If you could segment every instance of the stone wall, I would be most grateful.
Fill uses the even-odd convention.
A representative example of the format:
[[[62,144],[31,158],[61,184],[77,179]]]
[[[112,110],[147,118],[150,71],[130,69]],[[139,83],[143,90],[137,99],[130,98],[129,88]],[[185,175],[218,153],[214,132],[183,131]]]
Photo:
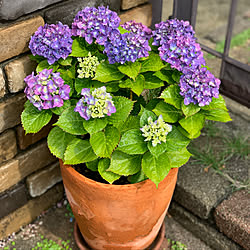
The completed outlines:
[[[57,159],[51,155],[47,147],[46,137],[53,123],[51,123],[35,135],[30,134],[26,135],[25,134],[20,123],[20,117],[26,98],[23,92],[25,85],[23,78],[35,70],[36,64],[29,59],[29,54],[28,43],[31,36],[37,29],[37,28],[45,23],[55,23],[59,21],[69,25],[72,23],[73,19],[77,12],[87,6],[109,5],[110,9],[118,11],[123,22],[133,19],[150,27],[152,18],[152,9],[147,0],[45,0],[2,0],[0,3],[0,205],[0,240],[4,238],[9,234],[13,232],[18,231],[20,227],[31,222],[43,211],[62,198],[64,193]]]

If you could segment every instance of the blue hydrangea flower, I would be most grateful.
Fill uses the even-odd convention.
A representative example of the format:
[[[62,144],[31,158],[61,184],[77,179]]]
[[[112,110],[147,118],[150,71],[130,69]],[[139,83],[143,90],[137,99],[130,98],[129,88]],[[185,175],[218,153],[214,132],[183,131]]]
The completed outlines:
[[[106,87],[104,86],[93,90],[91,90],[88,88],[83,88],[81,92],[82,97],[78,102],[74,110],[80,114],[85,120],[89,120],[91,117],[94,118],[101,118],[106,116],[104,115],[106,115],[110,116],[111,114],[116,112],[116,109],[112,100],[112,96],[108,93],[106,91]]]
[[[166,137],[168,133],[172,131],[172,127],[169,123],[168,125],[163,119],[161,114],[156,121],[152,121],[154,120],[150,117],[148,119],[148,124],[145,125],[141,128],[139,129],[142,131],[142,135],[147,138],[143,141],[151,141],[153,146],[155,147],[157,144],[161,144],[161,142],[166,142]]]
[[[60,77],[60,73],[52,73],[53,69],[47,70],[49,69],[43,69],[38,75],[34,75],[34,72],[28,76],[24,79],[27,85],[24,91],[28,99],[34,106],[38,108],[38,110],[54,108],[63,106],[63,100],[69,100],[70,85],[64,84],[64,80]]]
[[[151,49],[148,42],[151,37],[152,31],[147,27],[139,23],[134,22],[133,20],[122,25],[122,27],[131,32],[122,34],[118,30],[114,30],[107,41],[104,46],[105,46],[104,53],[106,53],[108,57],[110,65],[117,62],[123,64],[128,61],[135,62],[139,58],[146,57],[150,54],[148,53]]]
[[[53,63],[61,58],[65,59],[71,53],[73,40],[71,38],[71,30],[67,25],[63,25],[60,21],[58,24],[50,24],[52,25],[45,24],[44,26],[40,26],[33,36],[31,38],[29,45],[29,47],[33,55],[37,55],[45,57],[48,61],[49,64],[53,64]]]
[[[218,98],[219,94],[219,92],[220,80],[218,79],[204,67],[198,66],[195,68],[190,68],[186,67],[183,72],[183,74],[180,79],[180,88],[181,92],[180,93],[184,98],[184,104],[187,105],[191,103],[198,104],[199,106],[203,106],[208,105],[212,101],[212,97]]]
[[[112,32],[118,28],[120,23],[120,19],[116,12],[111,11],[108,7],[101,6],[97,9],[94,7],[88,7],[78,12],[72,24],[72,35],[77,36],[84,37],[86,41],[90,44],[92,43],[94,38],[96,39],[96,43],[103,45]]]
[[[155,25],[155,31],[153,31],[153,35],[154,39],[153,45],[160,46],[158,48],[161,59],[169,63],[171,67],[183,72],[185,67],[196,67],[203,64],[205,65],[205,61],[200,46],[196,41],[194,34],[195,33],[191,25],[186,21],[176,19],[172,19]]]

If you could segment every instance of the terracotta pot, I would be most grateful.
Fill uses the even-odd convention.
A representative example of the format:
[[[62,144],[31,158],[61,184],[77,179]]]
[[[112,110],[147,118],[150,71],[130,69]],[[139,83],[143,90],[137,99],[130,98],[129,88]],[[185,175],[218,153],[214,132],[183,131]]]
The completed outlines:
[[[176,184],[178,169],[171,169],[168,175],[159,185],[157,190],[155,185],[150,179],[139,183],[126,185],[114,185],[99,183],[85,177],[68,165],[64,165],[60,160],[61,171],[66,194],[72,209],[74,215],[82,235],[89,246],[94,249],[100,250],[104,249],[113,250],[141,250],[146,248],[153,242],[159,231],[167,211]]]

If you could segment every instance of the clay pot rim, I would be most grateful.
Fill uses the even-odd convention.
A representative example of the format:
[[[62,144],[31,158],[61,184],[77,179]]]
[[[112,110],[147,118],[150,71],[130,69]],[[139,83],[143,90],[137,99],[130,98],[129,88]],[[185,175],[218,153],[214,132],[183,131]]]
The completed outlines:
[[[60,158],[59,160],[61,167],[66,167],[68,172],[70,172],[77,177],[77,178],[82,180],[90,185],[96,185],[100,187],[114,189],[127,189],[132,187],[137,188],[141,187],[143,185],[152,185],[152,183],[155,187],[155,184],[149,179],[136,183],[132,184],[116,185],[115,185],[104,183],[99,182],[91,179],[81,174],[77,171],[70,165],[64,164],[62,160]],[[174,174],[174,172],[178,171],[178,168],[171,168],[168,174],[162,182],[168,178],[169,174]],[[159,189],[159,187],[161,183],[159,183],[158,187]]]

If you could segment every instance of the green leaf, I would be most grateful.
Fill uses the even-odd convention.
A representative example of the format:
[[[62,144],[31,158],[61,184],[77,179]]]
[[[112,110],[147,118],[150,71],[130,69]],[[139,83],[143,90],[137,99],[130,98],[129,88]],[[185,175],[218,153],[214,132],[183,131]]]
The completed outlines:
[[[170,161],[168,157],[164,157],[165,154],[160,155],[158,158],[154,157],[150,152],[148,152],[143,156],[142,163],[142,169],[143,171],[149,179],[151,179],[156,185],[158,188],[158,185],[167,175],[171,168]]]
[[[179,126],[177,126],[178,131],[180,132],[186,137],[190,139],[194,139],[200,136],[201,135],[201,131],[199,131],[195,134],[194,135],[190,135],[183,127]]]
[[[67,146],[64,156],[64,163],[67,164],[73,164],[71,165],[78,164],[92,161],[96,159],[97,159],[97,157],[93,151],[93,150],[88,140],[84,140],[76,138]]]
[[[183,148],[183,149],[176,151],[167,152],[165,153],[168,157],[170,159],[171,167],[172,168],[180,167],[188,162],[189,159],[191,155],[186,148]]]
[[[141,105],[141,110],[139,114],[140,118],[140,125],[141,129],[144,125],[148,124],[148,119],[150,116],[153,120],[153,121],[157,119],[157,118],[156,114],[151,111],[150,111],[146,109],[142,106]]]
[[[205,119],[204,115],[200,113],[196,113],[195,115],[184,118],[179,121],[180,125],[189,133],[191,137],[195,136],[203,127],[204,125]]]
[[[117,149],[127,154],[132,154],[130,155],[139,154],[143,154],[148,150],[147,147],[147,143],[143,140],[146,139],[142,136],[142,132],[138,129],[133,129],[126,132],[125,132],[121,138],[120,142]]]
[[[133,184],[136,183],[142,182],[143,181],[149,178],[144,174],[144,172],[142,170],[137,173],[128,177],[128,181]]]
[[[108,120],[105,118],[94,118],[96,119],[91,118],[91,119],[87,121],[88,120],[83,120],[83,125],[86,131],[91,134],[98,132],[104,129],[108,123]]]
[[[128,78],[129,79],[127,79],[124,81],[121,80],[119,83],[119,87],[122,88],[132,88],[133,84],[132,85],[132,80]]]
[[[175,70],[172,75],[173,80],[178,83],[180,82],[180,77],[181,73],[180,72]]]
[[[114,105],[116,108],[116,112],[112,114],[110,115],[112,116],[107,117],[109,123],[112,124],[117,125],[121,122],[125,121],[132,110],[133,108],[133,101],[130,100],[125,97],[118,96],[114,96],[113,99]]]
[[[190,105],[185,105],[183,101],[182,104],[181,108],[185,116],[188,117],[193,115],[199,112],[200,111],[200,107],[199,106],[192,103],[188,104]]]
[[[153,89],[158,88],[164,86],[163,80],[162,82],[159,78],[158,78],[151,73],[153,72],[148,72],[144,74],[143,74],[145,79],[145,83],[144,88],[147,89]]]
[[[34,105],[29,102],[26,102],[24,111],[23,111],[21,115],[21,119],[22,125],[26,133],[36,133],[41,129],[47,124],[48,124],[52,117],[52,112],[49,110],[43,110],[39,111]]]
[[[138,96],[140,96],[140,95],[144,89],[145,80],[143,75],[140,74],[133,83],[133,80],[132,82],[132,86],[131,90]]]
[[[75,81],[75,88],[78,94],[80,94],[83,88],[98,88],[104,85],[102,84],[104,83],[102,83],[98,81],[93,80],[89,78],[76,78]]]
[[[109,158],[114,150],[118,144],[120,139],[120,134],[118,129],[112,126],[107,126],[104,132],[101,131],[91,135],[90,140],[90,142],[95,153],[97,155],[100,157],[107,157]]]
[[[220,109],[223,110],[228,111],[224,98],[223,98],[220,94],[218,98],[214,98],[213,96],[212,100],[209,105],[208,105],[201,107],[201,109],[206,110]]]
[[[67,147],[70,143],[70,142],[76,137],[72,135],[65,132],[61,129],[58,127],[54,127],[50,132],[48,136],[48,141],[47,139],[49,150],[50,148],[50,152],[58,158],[64,160],[64,154]]]
[[[42,61],[37,65],[36,70],[37,73],[42,71],[44,69],[53,69],[53,73],[54,72],[58,69],[59,65],[56,63],[55,63],[51,65],[48,63],[47,59],[46,59]]]
[[[31,54],[30,54],[28,55],[30,59],[37,62],[38,63],[39,63],[44,60],[46,59],[42,56],[36,55],[35,56]]]
[[[153,98],[155,99],[150,100],[148,104],[146,105],[146,109],[151,111],[155,108],[158,103],[162,101],[162,100],[158,98]]]
[[[212,109],[214,110],[210,110],[202,111],[202,114],[204,114],[206,119],[215,121],[224,122],[232,121],[232,120],[228,112],[228,111],[220,109]]]
[[[121,34],[128,33],[132,32],[125,29],[120,26],[118,28]]]
[[[108,181],[111,185],[115,180],[118,180],[121,176],[110,171],[107,171],[108,167],[109,169],[110,163],[110,159],[104,158],[105,159],[101,159],[98,164],[98,171],[104,180]]]
[[[160,98],[163,98],[165,102],[170,104],[179,109],[181,108],[181,104],[183,101],[183,97],[179,94],[180,92],[180,87],[177,85],[172,85],[168,87],[162,92]]]
[[[97,66],[95,78],[93,78],[93,80],[97,80],[104,83],[108,82],[122,79],[124,76],[125,75],[121,73],[115,65],[106,63],[104,63],[106,62],[102,63]]]
[[[96,160],[90,162],[86,162],[86,166],[89,170],[94,171],[98,171],[98,164],[99,160],[98,159],[94,159]]]
[[[172,77],[172,70],[163,70],[159,71],[158,70],[155,74],[154,72],[154,76],[158,77],[160,79],[165,82],[169,83],[170,84],[174,84],[175,82]]]
[[[61,115],[61,114],[63,111],[71,106],[71,104],[70,100],[64,100],[63,106],[54,108],[51,109],[52,112],[57,115]]]
[[[129,130],[134,129],[138,129],[140,126],[140,120],[138,116],[135,116],[129,115],[125,122],[121,124],[121,126],[117,128],[119,129],[121,133],[123,133]]]
[[[154,53],[151,53],[147,59],[142,62],[141,69],[141,74],[142,72],[153,71],[157,71],[161,70],[164,66],[164,65],[159,55]]]
[[[120,89],[119,84],[120,81],[111,81],[113,82],[109,82],[105,84],[106,90],[106,91],[110,93],[112,92],[116,92]]]
[[[190,141],[190,139],[189,139],[185,136],[174,126],[172,126],[172,131],[168,133],[168,135],[166,137],[166,150],[169,151],[175,151],[180,150],[188,145]]]
[[[65,58],[67,59],[60,58],[58,61],[58,63],[64,66],[71,66],[72,60],[74,58],[70,57]]]
[[[80,42],[79,38],[75,38],[77,39],[73,40],[72,47],[72,53],[68,56],[77,57],[84,57],[88,56],[88,52],[89,52]]]
[[[69,107],[71,108],[66,109],[60,116],[56,124],[54,124],[58,126],[66,132],[76,135],[83,135],[87,133],[83,126],[83,120],[84,120],[80,115],[79,113],[74,111],[74,107]]]
[[[166,151],[167,145],[167,144],[163,142],[160,144],[155,145],[157,146],[153,146],[151,142],[148,142],[147,147],[148,145],[148,148],[152,155],[153,155],[157,158],[158,157],[163,153]]]
[[[111,158],[111,162],[110,166],[108,170],[109,170],[117,174],[126,176],[135,174],[136,173],[140,171],[141,167],[141,156],[139,155],[129,155],[117,150],[112,154]]]
[[[153,111],[157,116],[162,115],[164,121],[167,122],[174,123],[178,121],[180,117],[181,113],[181,111],[177,109],[173,106],[162,101],[158,103]]]
[[[118,67],[119,71],[124,74],[126,75],[134,80],[135,80],[140,71],[141,67],[141,63],[140,62],[136,62],[132,63],[133,62],[127,62],[126,64],[119,66]]]

